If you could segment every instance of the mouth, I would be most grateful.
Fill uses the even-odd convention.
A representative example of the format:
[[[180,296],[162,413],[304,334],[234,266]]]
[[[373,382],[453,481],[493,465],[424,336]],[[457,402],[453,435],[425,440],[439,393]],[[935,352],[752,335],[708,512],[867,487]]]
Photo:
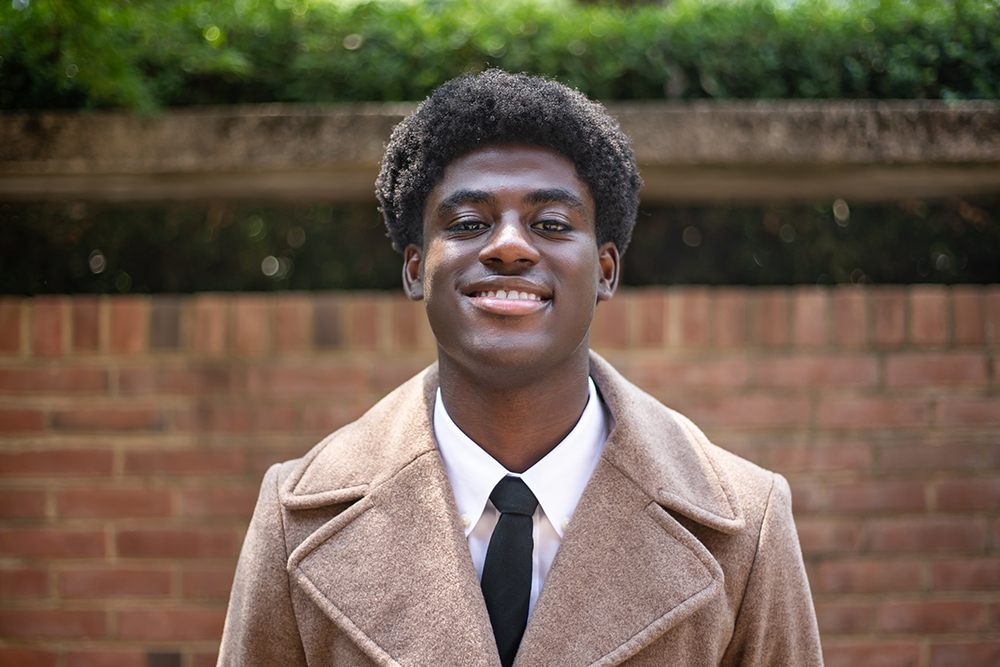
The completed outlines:
[[[479,291],[468,294],[472,298],[485,298],[511,300],[524,300],[537,302],[547,300],[537,294],[521,290],[509,289],[510,290],[500,289],[498,290]]]
[[[528,284],[496,284],[490,285],[482,285],[474,286],[466,295],[474,306],[493,315],[511,316],[528,315],[546,308],[551,299],[551,295],[539,287]]]

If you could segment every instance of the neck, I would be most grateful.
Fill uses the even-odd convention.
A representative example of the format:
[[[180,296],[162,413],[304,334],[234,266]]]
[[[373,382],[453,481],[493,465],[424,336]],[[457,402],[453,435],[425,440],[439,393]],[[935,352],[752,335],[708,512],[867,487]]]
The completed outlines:
[[[561,368],[532,373],[530,378],[521,377],[513,381],[510,369],[497,369],[495,378],[484,378],[481,372],[474,376],[439,353],[439,374],[442,399],[450,417],[463,432],[509,471],[522,473],[539,461],[562,441],[576,425],[586,406],[588,398],[589,357],[584,355]]]

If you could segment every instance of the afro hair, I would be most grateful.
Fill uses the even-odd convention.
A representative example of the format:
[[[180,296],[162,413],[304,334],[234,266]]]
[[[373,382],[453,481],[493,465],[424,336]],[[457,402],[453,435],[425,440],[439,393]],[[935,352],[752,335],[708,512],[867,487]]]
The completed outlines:
[[[560,83],[544,78],[492,69],[477,75],[463,75],[441,85],[394,129],[384,155],[375,188],[393,247],[401,253],[408,244],[423,245],[423,204],[451,161],[487,144],[526,143],[553,149],[573,161],[580,179],[588,185],[596,207],[595,225],[598,245],[612,240],[621,254],[626,251],[636,219],[640,181],[629,140],[603,106]]]

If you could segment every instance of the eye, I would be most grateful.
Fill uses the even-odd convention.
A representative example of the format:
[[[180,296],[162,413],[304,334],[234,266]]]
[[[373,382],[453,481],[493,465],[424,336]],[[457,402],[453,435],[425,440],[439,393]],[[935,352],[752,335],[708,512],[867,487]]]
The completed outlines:
[[[540,231],[553,233],[566,232],[571,230],[571,228],[568,224],[561,220],[553,219],[545,219],[535,222],[532,227]]]
[[[455,234],[464,234],[473,233],[485,230],[487,226],[485,223],[479,220],[471,219],[466,220],[461,220],[447,228],[449,232]]]

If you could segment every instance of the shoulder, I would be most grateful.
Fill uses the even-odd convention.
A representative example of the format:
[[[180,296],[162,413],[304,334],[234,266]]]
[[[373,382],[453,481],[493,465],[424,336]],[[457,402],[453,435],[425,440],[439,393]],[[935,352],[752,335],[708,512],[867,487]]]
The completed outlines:
[[[737,534],[758,524],[773,492],[787,495],[787,485],[781,477],[712,443],[690,419],[667,407],[619,374],[609,363],[592,352],[591,373],[616,423],[605,449],[605,457],[666,508],[723,533]]]

